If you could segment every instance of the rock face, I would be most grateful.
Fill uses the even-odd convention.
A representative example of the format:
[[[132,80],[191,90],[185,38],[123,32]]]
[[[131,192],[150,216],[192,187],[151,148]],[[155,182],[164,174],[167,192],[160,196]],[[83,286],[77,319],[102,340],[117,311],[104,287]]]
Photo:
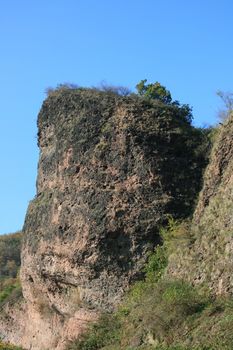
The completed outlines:
[[[111,310],[118,304],[131,282],[139,278],[148,254],[160,241],[159,226],[166,221],[168,215],[182,218],[189,214],[195,197],[199,190],[203,161],[194,151],[200,140],[183,116],[182,109],[176,106],[168,106],[134,97],[124,97],[92,90],[79,89],[54,92],[44,103],[38,118],[40,157],[39,161],[36,198],[29,205],[24,228],[25,239],[23,244],[21,277],[24,297],[23,313],[10,316],[13,323],[21,321],[20,325],[14,327],[14,332],[1,329],[5,339],[32,349],[63,349],[65,342],[83,332],[89,321],[97,318],[100,311]]]
[[[179,278],[183,278],[193,283],[210,287],[214,294],[233,294],[233,277],[232,273],[233,269],[233,114],[224,125],[220,129],[212,151],[210,163],[206,170],[204,178],[204,187],[200,194],[198,203],[194,215],[192,227],[194,243],[190,245],[188,249],[172,257],[170,263],[168,270],[170,274]]]

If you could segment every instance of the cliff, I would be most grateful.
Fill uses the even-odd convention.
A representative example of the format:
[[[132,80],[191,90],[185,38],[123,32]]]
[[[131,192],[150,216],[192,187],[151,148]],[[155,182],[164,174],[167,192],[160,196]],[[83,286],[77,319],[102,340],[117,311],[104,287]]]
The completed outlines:
[[[214,295],[233,295],[233,263],[232,259],[233,253],[233,239],[232,235],[233,229],[233,115],[231,115],[218,131],[212,152],[210,158],[210,162],[206,170],[204,177],[204,185],[202,190],[195,210],[191,229],[192,241],[188,248],[180,250],[170,258],[170,263],[168,269],[170,276],[185,279],[195,285],[209,288]]]
[[[52,92],[44,103],[38,117],[38,142],[40,149],[37,184],[37,195],[29,206],[24,227],[24,239],[22,253],[21,279],[24,299],[13,305],[8,305],[4,312],[8,315],[0,320],[0,330],[3,338],[28,349],[63,349],[67,341],[77,336],[85,330],[89,322],[97,319],[100,312],[113,310],[120,301],[132,282],[142,277],[144,265],[148,255],[161,241],[159,230],[160,226],[165,223],[170,215],[176,218],[182,218],[189,215],[200,187],[202,171],[206,161],[198,149],[203,139],[188,122],[181,107],[146,100],[137,96],[123,97],[115,94],[85,89],[64,90]]]

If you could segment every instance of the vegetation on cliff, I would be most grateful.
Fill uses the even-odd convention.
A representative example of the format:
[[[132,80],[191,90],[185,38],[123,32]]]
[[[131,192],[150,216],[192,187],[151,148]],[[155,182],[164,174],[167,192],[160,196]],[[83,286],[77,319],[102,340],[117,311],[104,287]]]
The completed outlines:
[[[230,298],[222,297],[214,297],[208,292],[208,288],[202,289],[196,288],[183,280],[171,279],[165,272],[169,256],[175,252],[177,246],[182,247],[192,244],[191,226],[188,222],[178,223],[171,219],[167,229],[162,229],[162,234],[164,238],[164,244],[160,247],[150,256],[149,261],[145,268],[146,273],[145,280],[137,283],[133,286],[116,312],[112,314],[104,314],[98,322],[90,326],[89,331],[80,338],[69,345],[68,350],[170,350],[231,350],[233,343],[232,331],[233,327],[233,303]]]
[[[164,86],[158,82],[152,83],[147,83],[147,78],[139,82],[136,86],[136,93],[134,93],[129,89],[127,87],[110,85],[103,82],[98,87],[88,88],[81,87],[75,84],[68,83],[58,84],[56,88],[49,87],[45,91],[48,97],[55,96],[60,96],[66,92],[89,91],[91,95],[95,92],[104,92],[105,96],[110,95],[117,97],[130,97],[136,99],[140,98],[146,100],[148,104],[153,101],[157,103],[157,104],[174,106],[179,108],[179,113],[181,117],[190,123],[193,121],[192,108],[187,104],[180,104],[180,102],[176,100],[174,101],[169,90]],[[101,96],[104,98],[104,95]]]

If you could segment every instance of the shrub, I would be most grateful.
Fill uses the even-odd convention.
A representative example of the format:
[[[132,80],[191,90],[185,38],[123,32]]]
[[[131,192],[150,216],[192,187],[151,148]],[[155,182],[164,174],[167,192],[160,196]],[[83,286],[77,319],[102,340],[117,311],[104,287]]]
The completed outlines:
[[[145,80],[141,80],[136,86],[137,91],[140,96],[143,96],[147,98],[158,100],[166,104],[170,104],[172,100],[172,98],[170,92],[163,86],[158,82],[154,83],[151,83],[146,85],[147,79],[143,79]]]
[[[192,113],[192,108],[187,104],[180,105],[179,101],[172,101],[172,99],[170,91],[168,90],[162,85],[158,82],[146,84],[147,83],[147,79],[143,79],[145,80],[141,80],[136,86],[136,89],[139,95],[140,96],[150,100],[156,100],[166,105],[173,105],[173,106],[178,108],[179,112],[180,118],[185,120],[189,123],[191,123],[193,118]]]

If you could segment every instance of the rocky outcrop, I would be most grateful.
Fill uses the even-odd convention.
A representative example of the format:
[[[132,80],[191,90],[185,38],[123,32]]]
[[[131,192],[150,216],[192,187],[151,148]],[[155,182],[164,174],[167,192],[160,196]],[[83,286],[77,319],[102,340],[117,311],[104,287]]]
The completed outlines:
[[[28,349],[63,349],[65,342],[84,331],[89,321],[97,319],[99,312],[112,310],[116,306],[131,283],[142,275],[142,269],[148,255],[160,241],[159,228],[169,214],[180,218],[189,215],[195,196],[199,189],[203,160],[196,150],[200,142],[199,136],[186,120],[182,108],[175,105],[165,105],[135,97],[124,97],[92,90],[79,89],[56,91],[44,102],[38,118],[38,139],[40,150],[36,198],[30,203],[25,221],[21,276],[24,299],[21,315],[8,312],[12,324],[19,322],[14,332],[1,326],[1,331],[5,339],[21,345]]]
[[[208,286],[214,294],[233,294],[233,224],[233,114],[219,130],[216,139],[212,152],[210,163],[206,170],[204,178],[204,187],[200,194],[198,203],[195,211],[191,230],[193,243],[185,250],[184,249],[171,257],[168,271],[170,275],[187,280],[193,283],[204,287]]]

